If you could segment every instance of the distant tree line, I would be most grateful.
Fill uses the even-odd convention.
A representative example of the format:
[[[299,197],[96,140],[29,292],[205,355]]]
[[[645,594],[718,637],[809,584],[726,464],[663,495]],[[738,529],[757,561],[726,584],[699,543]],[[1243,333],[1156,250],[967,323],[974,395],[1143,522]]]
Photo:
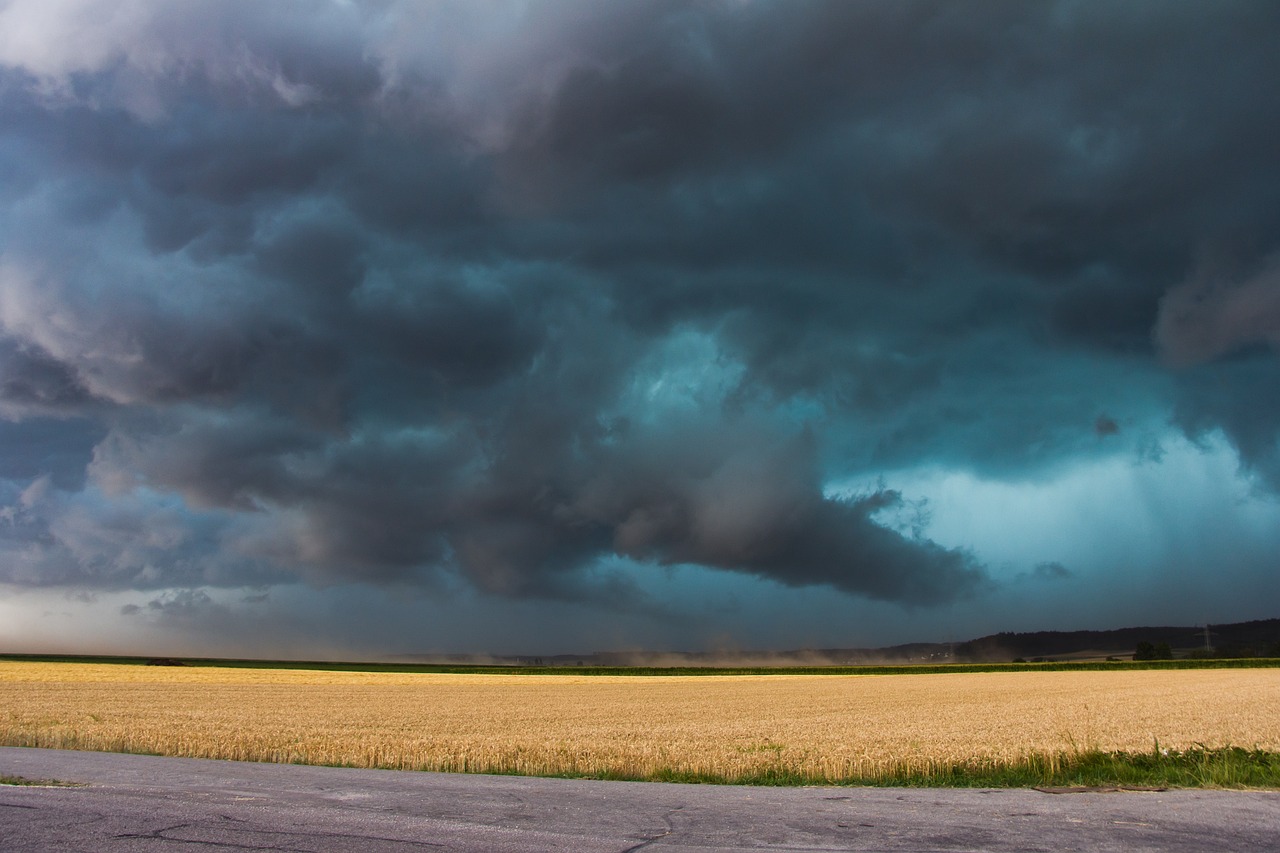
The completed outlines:
[[[1256,646],[1235,644],[1219,646],[1211,649],[1207,648],[1192,649],[1185,656],[1193,659],[1224,659],[1247,658],[1280,658],[1280,643],[1270,643],[1260,647]],[[1163,642],[1156,643],[1142,641],[1137,644],[1133,657],[1134,661],[1170,660],[1174,657],[1170,644]]]
[[[1249,658],[1261,657],[1266,658],[1280,658],[1280,642],[1257,645],[1229,644],[1218,646],[1212,649],[1196,649],[1189,652],[1188,657],[1196,659]]]
[[[949,658],[957,662],[1007,661],[1015,657],[1024,661],[1038,659],[1045,661],[1091,649],[1108,650],[1133,649],[1141,642],[1152,644],[1167,643],[1181,657],[1205,658],[1280,657],[1280,618],[1239,623],[1212,625],[1213,651],[1204,650],[1204,629],[1190,626],[1147,626],[1098,631],[1051,631],[1020,633],[1004,632],[954,644],[930,647],[930,651],[949,653]]]

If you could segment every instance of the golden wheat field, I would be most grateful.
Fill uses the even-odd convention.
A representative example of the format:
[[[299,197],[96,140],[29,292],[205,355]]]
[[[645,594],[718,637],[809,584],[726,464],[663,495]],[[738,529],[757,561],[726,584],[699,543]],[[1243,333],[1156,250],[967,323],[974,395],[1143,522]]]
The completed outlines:
[[[796,675],[668,677],[408,674],[0,662],[0,745],[40,746],[248,760],[455,771],[606,775],[646,778],[668,773],[711,774],[732,780],[774,770],[822,780],[872,776],[897,768],[929,770],[955,763],[1003,762],[1088,749],[1146,751],[1153,747],[1234,746],[1280,750],[1280,671],[1271,669],[1065,672],[1010,672],[869,676]]]

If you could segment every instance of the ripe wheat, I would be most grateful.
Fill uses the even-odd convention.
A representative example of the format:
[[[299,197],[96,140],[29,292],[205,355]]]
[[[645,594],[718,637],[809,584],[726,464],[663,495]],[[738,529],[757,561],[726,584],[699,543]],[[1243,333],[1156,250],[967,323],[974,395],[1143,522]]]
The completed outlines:
[[[816,780],[868,778],[905,770],[928,774],[953,765],[986,766],[1094,749],[1144,751],[1157,743],[1177,750],[1200,745],[1280,750],[1280,671],[1267,669],[1106,672],[1034,672],[875,676],[722,676],[676,677],[471,675],[336,672],[0,662],[0,743],[245,760],[431,770],[652,778],[675,775],[744,779],[770,774]]]

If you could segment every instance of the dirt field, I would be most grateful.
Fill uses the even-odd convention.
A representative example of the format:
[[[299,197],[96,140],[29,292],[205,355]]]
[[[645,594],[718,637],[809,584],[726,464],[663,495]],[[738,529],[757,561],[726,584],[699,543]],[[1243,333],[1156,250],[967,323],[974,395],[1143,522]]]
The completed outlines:
[[[768,770],[834,780],[906,767],[928,770],[955,762],[1002,762],[1087,749],[1150,751],[1157,739],[1161,747],[1234,746],[1280,750],[1280,669],[1087,672],[1031,672],[872,676],[734,676],[652,677],[398,674],[0,662],[0,744],[140,752],[201,757],[414,769],[652,776],[665,772],[746,776]]]

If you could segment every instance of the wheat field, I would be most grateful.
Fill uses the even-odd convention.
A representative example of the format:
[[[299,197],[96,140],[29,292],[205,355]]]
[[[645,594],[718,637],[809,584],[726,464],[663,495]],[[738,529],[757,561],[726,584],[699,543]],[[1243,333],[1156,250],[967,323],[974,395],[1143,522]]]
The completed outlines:
[[[411,674],[0,662],[0,744],[148,753],[196,757],[405,769],[651,778],[674,774],[746,779],[773,772],[821,781],[871,777],[905,769],[927,773],[959,763],[975,766],[1070,754],[1084,749],[1150,751],[1154,744],[1179,750],[1200,745],[1280,750],[1280,671],[1274,669],[1071,672],[1010,672],[872,676],[790,675],[630,677],[623,676]]]

